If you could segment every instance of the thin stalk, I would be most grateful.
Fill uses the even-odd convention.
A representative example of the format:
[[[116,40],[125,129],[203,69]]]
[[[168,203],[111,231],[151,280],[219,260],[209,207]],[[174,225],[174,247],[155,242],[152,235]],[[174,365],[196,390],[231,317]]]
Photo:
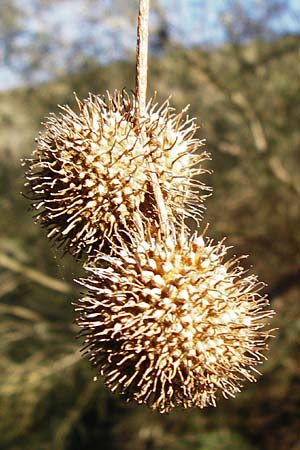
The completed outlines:
[[[138,114],[141,118],[144,115],[146,107],[147,81],[148,55],[148,38],[149,8],[149,0],[139,0],[139,11],[138,15],[137,36],[136,61],[136,93]]]
[[[146,109],[147,81],[148,59],[148,50],[149,6],[150,0],[139,0],[139,7],[137,31],[136,65],[136,100],[137,116],[139,120],[145,115]],[[154,194],[157,205],[161,228],[166,235],[168,231],[168,215],[156,172],[153,163],[149,162],[149,170]]]

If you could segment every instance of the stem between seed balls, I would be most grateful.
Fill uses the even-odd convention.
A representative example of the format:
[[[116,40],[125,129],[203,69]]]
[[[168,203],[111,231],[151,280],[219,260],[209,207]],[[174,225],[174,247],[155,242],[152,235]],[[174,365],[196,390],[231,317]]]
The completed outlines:
[[[136,108],[137,118],[140,120],[145,115],[146,107],[147,81],[148,59],[148,40],[149,6],[150,0],[139,0],[139,7],[137,31],[136,63],[136,99],[137,103]],[[167,230],[169,229],[168,224],[169,219],[157,176],[151,161],[149,164],[149,171],[152,183],[153,190],[157,205],[161,228],[165,235],[168,234]]]

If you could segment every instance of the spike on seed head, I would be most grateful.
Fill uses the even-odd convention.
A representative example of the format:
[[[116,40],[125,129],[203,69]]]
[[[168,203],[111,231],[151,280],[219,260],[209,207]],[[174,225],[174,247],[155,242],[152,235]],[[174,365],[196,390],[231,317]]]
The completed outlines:
[[[254,276],[247,276],[236,260],[224,260],[227,249],[222,243],[215,245],[211,242],[204,243],[203,237],[194,235],[189,241],[184,231],[178,236],[172,236],[168,239],[161,239],[158,232],[157,237],[134,238],[130,246],[124,242],[113,258],[100,253],[91,265],[87,267],[89,277],[79,282],[89,290],[88,294],[76,303],[77,321],[84,339],[84,351],[98,371],[98,376],[104,376],[106,384],[114,392],[118,392],[126,401],[135,400],[163,413],[176,406],[201,408],[216,404],[218,393],[234,397],[241,387],[244,380],[255,381],[255,366],[261,362],[269,332],[262,330],[266,320],[273,315],[273,311],[265,309],[268,304],[267,299],[259,294],[259,284]]]
[[[52,114],[46,122],[44,131],[39,135],[32,159],[27,161],[28,167],[26,177],[33,208],[37,210],[36,220],[48,230],[48,237],[74,255],[89,254],[94,250],[100,250],[116,232],[132,227],[132,218],[137,212],[155,223],[158,217],[151,181],[150,171],[155,170],[167,209],[175,219],[188,215],[195,215],[196,205],[199,201],[198,189],[205,189],[204,184],[191,178],[204,172],[198,164],[209,156],[205,153],[196,156],[195,151],[204,143],[193,137],[197,126],[187,118],[182,118],[182,114],[175,115],[167,102],[159,108],[151,100],[148,104],[145,115],[140,121],[136,120],[136,97],[115,91],[113,95],[107,94],[106,98],[93,95],[83,101],[77,100],[80,113],[76,113],[68,106],[61,107],[61,115]]]

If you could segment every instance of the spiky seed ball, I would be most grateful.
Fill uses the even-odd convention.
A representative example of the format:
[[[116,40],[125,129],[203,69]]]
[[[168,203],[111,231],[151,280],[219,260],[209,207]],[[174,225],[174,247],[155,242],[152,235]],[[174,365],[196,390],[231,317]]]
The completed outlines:
[[[176,406],[202,408],[208,405],[215,405],[218,393],[233,397],[239,392],[244,380],[255,381],[256,367],[262,358],[269,332],[262,330],[266,319],[272,316],[273,312],[265,309],[269,302],[257,292],[260,287],[255,277],[246,275],[236,260],[223,261],[227,250],[222,243],[215,245],[210,242],[205,243],[202,236],[193,236],[189,241],[183,232],[176,240],[169,238],[162,240],[158,237],[140,241],[130,249],[124,243],[115,259],[101,254],[91,267],[87,267],[90,277],[79,282],[90,291],[76,303],[77,321],[84,339],[84,352],[98,371],[96,376],[104,376],[106,385],[114,392],[118,392],[124,399],[136,401],[164,413]]]
[[[133,215],[138,212],[155,222],[157,218],[157,210],[151,183],[151,171],[155,171],[167,208],[174,217],[190,215],[195,216],[195,205],[201,198],[196,191],[206,187],[200,182],[191,178],[205,171],[197,164],[207,158],[207,154],[195,155],[195,150],[204,143],[194,137],[196,126],[193,121],[183,117],[183,113],[175,115],[167,102],[159,108],[152,101],[148,104],[144,119],[136,120],[136,99],[123,92],[116,91],[113,95],[107,94],[106,98],[92,95],[82,102],[77,99],[80,113],[76,113],[68,106],[61,107],[62,113],[58,115],[52,114],[46,123],[44,131],[37,140],[37,145],[31,160],[27,160],[28,168],[26,175],[28,188],[33,207],[38,211],[36,218],[48,231],[48,236],[70,253],[80,256],[82,252],[88,254],[95,249],[101,249],[106,240],[122,229],[130,228]]]

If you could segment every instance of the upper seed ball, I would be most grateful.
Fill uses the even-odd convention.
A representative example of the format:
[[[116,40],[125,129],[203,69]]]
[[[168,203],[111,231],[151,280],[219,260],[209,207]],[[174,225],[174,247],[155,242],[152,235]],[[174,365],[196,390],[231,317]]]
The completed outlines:
[[[194,152],[203,142],[193,138],[197,126],[187,118],[182,119],[182,113],[175,116],[167,102],[159,109],[150,101],[143,119],[136,120],[136,98],[116,91],[113,96],[107,95],[106,99],[92,95],[82,102],[77,99],[79,114],[67,106],[63,107],[60,115],[52,114],[45,124],[45,130],[40,134],[32,159],[28,161],[27,181],[33,206],[38,212],[36,218],[48,231],[48,236],[71,253],[80,257],[82,253],[90,254],[93,249],[101,249],[115,233],[131,227],[134,214],[141,214],[156,223],[158,215],[151,180],[151,171],[155,172],[168,211],[176,218],[188,215],[197,215],[195,205],[202,197],[197,196],[197,188],[204,189],[204,184],[190,178],[205,171],[201,167],[193,168],[197,164],[207,158],[207,154],[195,155]]]

